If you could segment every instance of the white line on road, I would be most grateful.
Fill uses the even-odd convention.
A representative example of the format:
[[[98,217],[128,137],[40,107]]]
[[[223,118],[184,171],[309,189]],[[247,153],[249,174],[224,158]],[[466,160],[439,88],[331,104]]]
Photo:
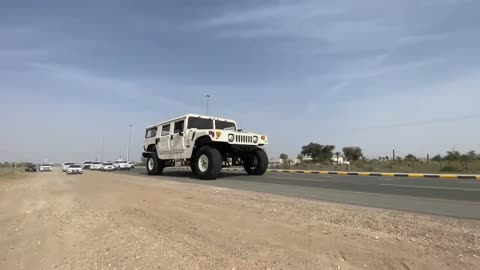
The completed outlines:
[[[294,178],[278,177],[266,177],[264,178],[277,179],[293,180],[306,181],[326,181],[328,180],[316,179],[310,179]]]
[[[382,180],[391,181],[394,179],[390,178],[377,178],[378,180]]]
[[[408,185],[387,184],[381,184],[379,185],[386,186],[404,187],[418,188],[431,189],[439,189],[452,190],[456,190],[473,191],[480,191],[480,189],[476,189],[460,188],[441,187],[424,186]]]

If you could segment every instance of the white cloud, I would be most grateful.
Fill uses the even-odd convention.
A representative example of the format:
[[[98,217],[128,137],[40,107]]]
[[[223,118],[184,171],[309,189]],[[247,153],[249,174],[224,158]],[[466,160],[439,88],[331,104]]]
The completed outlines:
[[[160,82],[149,82],[149,85],[145,85],[140,81],[116,78],[103,77],[85,70],[68,66],[42,63],[32,63],[31,66],[42,78],[55,84],[59,84],[63,87],[65,92],[70,92],[81,91],[85,93],[89,92],[90,94],[101,93],[126,100],[141,102],[148,104],[156,104],[160,106],[168,105],[169,107],[182,106],[186,105],[178,101],[167,98],[158,93],[154,93],[154,89],[165,89],[173,86]]]

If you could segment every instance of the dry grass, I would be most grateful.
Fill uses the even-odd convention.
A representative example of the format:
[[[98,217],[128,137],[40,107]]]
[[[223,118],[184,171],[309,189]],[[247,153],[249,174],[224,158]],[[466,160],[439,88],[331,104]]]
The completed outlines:
[[[26,176],[27,174],[26,172],[25,174],[24,168],[0,168],[0,180],[15,179],[21,178]]]
[[[444,161],[440,164],[439,162],[430,162],[427,166],[426,162],[416,162],[412,163],[406,161],[396,162],[393,166],[391,161],[381,161],[373,160],[368,162],[359,161],[352,165],[330,165],[306,163],[301,165],[283,166],[279,166],[275,168],[290,169],[321,170],[334,171],[347,171],[370,172],[388,172],[411,173],[448,173],[471,174],[480,174],[480,160],[474,161],[467,163],[467,171],[461,162],[457,161],[448,162]]]

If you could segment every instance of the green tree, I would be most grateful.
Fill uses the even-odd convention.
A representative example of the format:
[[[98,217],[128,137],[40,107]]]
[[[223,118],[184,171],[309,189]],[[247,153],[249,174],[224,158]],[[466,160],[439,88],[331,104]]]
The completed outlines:
[[[478,156],[474,150],[472,150],[468,152],[467,155],[470,160],[477,160],[479,156]]]
[[[446,159],[449,166],[451,162],[455,161],[459,161],[461,159],[461,155],[459,151],[447,151],[447,155],[444,157],[445,161]]]
[[[417,160],[416,156],[413,155],[413,154],[410,154],[406,155],[404,159],[408,161],[412,161],[412,162]]]
[[[470,151],[466,154],[462,154],[460,157],[460,159],[462,162],[464,169],[465,172],[468,172],[468,163],[477,159],[477,156],[474,150]]]
[[[345,147],[342,149],[344,154],[347,159],[353,163],[360,159],[362,157],[363,157],[362,149],[359,147],[353,146],[351,147]]]
[[[323,145],[316,143],[310,142],[309,144],[302,147],[301,155],[302,153],[302,155],[311,157],[313,161],[329,161],[332,159],[335,146],[331,145]]]
[[[442,161],[445,159],[439,154],[435,155],[432,159],[432,161],[434,161],[439,162],[440,168],[440,169],[443,168],[442,163]]]
[[[413,155],[413,154],[409,154],[405,156],[404,160],[405,160],[411,163],[412,169],[413,170],[415,170],[415,161],[417,160],[416,156]]]
[[[281,159],[285,161],[288,160],[288,155],[284,153],[281,153],[279,157]]]
[[[461,155],[459,151],[448,151],[446,156],[445,157],[446,160],[451,161],[455,161],[460,160]]]

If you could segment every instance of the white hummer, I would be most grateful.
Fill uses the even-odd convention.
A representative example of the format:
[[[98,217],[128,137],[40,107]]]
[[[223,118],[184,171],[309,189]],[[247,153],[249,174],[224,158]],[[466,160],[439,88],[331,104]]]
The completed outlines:
[[[262,175],[266,172],[268,165],[268,157],[263,148],[268,143],[267,136],[245,132],[237,128],[236,121],[208,116],[189,114],[174,119],[150,126],[146,128],[143,158],[147,159],[147,171],[149,175],[160,175],[165,167],[174,166],[178,162],[184,165],[189,165],[196,176],[202,179],[216,179],[224,166],[243,166],[247,173],[253,175]]]

